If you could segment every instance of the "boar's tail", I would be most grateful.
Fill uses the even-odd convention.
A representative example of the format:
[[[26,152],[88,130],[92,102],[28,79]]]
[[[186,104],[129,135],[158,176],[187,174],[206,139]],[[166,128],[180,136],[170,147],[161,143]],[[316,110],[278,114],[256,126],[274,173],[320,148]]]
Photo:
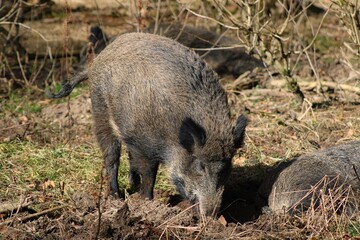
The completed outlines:
[[[76,75],[70,80],[72,81],[65,82],[63,83],[62,88],[57,94],[53,93],[48,93],[48,97],[51,98],[62,98],[68,96],[76,86],[77,85],[81,82],[88,79],[88,75],[86,70],[83,71]]]

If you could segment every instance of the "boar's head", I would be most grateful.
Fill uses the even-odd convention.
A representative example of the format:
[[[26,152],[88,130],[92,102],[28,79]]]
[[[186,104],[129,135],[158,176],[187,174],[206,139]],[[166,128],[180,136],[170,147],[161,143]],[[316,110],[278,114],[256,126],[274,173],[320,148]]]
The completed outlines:
[[[219,133],[216,131],[209,133],[200,125],[190,118],[186,118],[183,122],[179,132],[179,140],[182,148],[176,150],[175,157],[171,172],[171,178],[180,194],[187,198],[193,203],[198,203],[197,207],[202,215],[211,216],[215,216],[219,209],[221,202],[224,185],[230,174],[232,166],[231,161],[236,149],[240,147],[243,143],[247,119],[241,114],[233,128],[220,127],[220,131],[225,131],[231,129],[225,133]],[[229,136],[223,138],[224,134]]]

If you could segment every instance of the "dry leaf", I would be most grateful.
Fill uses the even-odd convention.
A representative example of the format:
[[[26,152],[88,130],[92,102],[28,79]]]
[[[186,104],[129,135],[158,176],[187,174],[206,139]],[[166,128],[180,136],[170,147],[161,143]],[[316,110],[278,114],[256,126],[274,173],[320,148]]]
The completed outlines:
[[[26,116],[22,116],[18,118],[20,119],[19,120],[20,124],[24,124],[24,123],[28,122],[28,118]]]
[[[345,138],[349,138],[353,137],[354,133],[353,129],[349,129],[346,133],[345,135],[347,137]]]
[[[50,189],[55,187],[55,185],[54,181],[48,180],[46,180],[42,185],[42,189],[45,190],[49,188],[50,188]]]
[[[38,199],[38,200],[40,203],[44,203],[45,201],[45,196],[42,194],[41,194]]]
[[[44,104],[45,105],[50,103],[50,99],[43,99],[45,100],[41,100],[37,103],[41,104]]]
[[[234,159],[234,165],[238,165],[242,166],[246,161],[246,158],[241,156],[241,157]]]
[[[223,215],[221,215],[218,220],[225,228],[227,226],[227,222]]]

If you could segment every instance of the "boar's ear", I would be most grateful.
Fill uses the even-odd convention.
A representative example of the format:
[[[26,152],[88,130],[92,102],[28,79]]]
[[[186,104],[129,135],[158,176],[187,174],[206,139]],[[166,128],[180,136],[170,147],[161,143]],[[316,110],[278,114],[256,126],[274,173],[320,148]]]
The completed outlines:
[[[195,144],[200,147],[204,145],[206,141],[206,133],[203,127],[198,124],[195,122],[190,118],[185,118],[182,123],[179,133],[179,140],[181,145],[189,152],[193,152],[194,147],[194,143]]]
[[[236,149],[242,146],[244,140],[245,134],[245,129],[248,121],[246,117],[244,115],[240,115],[237,120],[233,130],[234,146]]]

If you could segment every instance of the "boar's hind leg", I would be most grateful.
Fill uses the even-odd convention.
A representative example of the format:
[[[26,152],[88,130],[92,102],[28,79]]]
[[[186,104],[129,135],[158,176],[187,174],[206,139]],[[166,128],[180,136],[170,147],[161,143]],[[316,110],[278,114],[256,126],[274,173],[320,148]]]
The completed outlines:
[[[100,144],[102,150],[105,163],[105,166],[107,174],[109,179],[110,185],[110,194],[115,197],[118,198],[120,197],[120,193],[118,183],[118,172],[120,159],[121,145],[119,141],[114,137],[112,136],[108,136],[109,140],[109,142]]]
[[[118,183],[118,171],[120,159],[121,148],[121,144],[117,137],[113,133],[112,129],[109,123],[109,117],[106,110],[107,110],[105,105],[103,105],[104,101],[95,101],[92,99],[93,114],[94,120],[94,125],[95,133],[97,140],[99,146],[102,152],[106,170],[107,176],[108,182],[109,180],[110,194],[119,199],[120,195]]]
[[[141,195],[148,199],[153,199],[153,190],[155,183],[159,162],[157,161],[151,161],[146,158],[140,154],[130,151],[129,158],[130,169],[129,176],[129,180],[133,187],[139,188]],[[139,186],[140,180],[141,176],[141,183],[140,187]]]
[[[115,197],[119,199],[120,195],[118,183],[118,171],[120,159],[120,153],[121,145],[119,141],[113,136],[109,134],[106,138],[102,138],[100,133],[96,138],[100,139],[99,144],[102,151],[105,164],[106,171],[108,180],[109,180],[110,194]]]
[[[137,164],[132,164],[134,161],[130,152],[128,152],[128,157],[130,165],[129,176],[129,181],[131,188],[132,191],[138,191],[140,189],[141,179],[137,169],[135,166]]]

